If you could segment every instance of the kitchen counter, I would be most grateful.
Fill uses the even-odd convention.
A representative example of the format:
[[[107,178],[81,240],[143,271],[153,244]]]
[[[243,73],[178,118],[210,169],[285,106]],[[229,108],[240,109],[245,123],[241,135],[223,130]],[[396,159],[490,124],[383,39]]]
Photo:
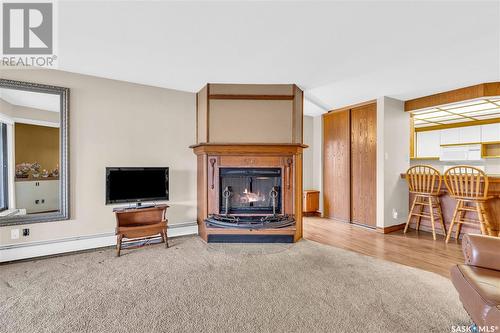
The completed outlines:
[[[486,205],[490,222],[495,230],[500,230],[500,175],[488,175],[489,185],[488,195],[496,197],[488,201]],[[443,180],[441,187],[441,191],[443,194],[440,198],[445,224],[448,230],[456,204],[455,200],[449,196],[449,193]],[[462,234],[467,233],[480,233],[479,227],[463,225]],[[430,221],[422,217],[420,230],[431,231]],[[439,221],[436,224],[436,233],[443,234]],[[477,214],[468,211],[467,217],[477,219]],[[413,200],[413,195],[410,193],[409,200],[410,207]],[[406,175],[405,173],[401,173],[401,178],[405,179]],[[410,226],[411,228],[415,228],[415,224],[413,221]],[[455,235],[455,227],[452,236],[453,238]],[[424,211],[428,212],[427,207]]]

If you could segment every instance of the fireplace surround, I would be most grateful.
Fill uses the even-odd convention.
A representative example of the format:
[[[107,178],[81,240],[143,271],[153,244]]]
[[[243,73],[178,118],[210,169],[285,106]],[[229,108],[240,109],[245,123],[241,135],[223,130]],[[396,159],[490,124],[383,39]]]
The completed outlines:
[[[197,156],[197,215],[199,234],[201,238],[208,242],[294,242],[302,238],[302,150],[308,146],[303,145],[303,91],[295,84],[214,84],[210,83],[203,87],[196,95],[196,144],[191,147]]]
[[[198,170],[198,216],[199,234],[206,242],[293,242],[299,240],[302,236],[302,149],[307,147],[301,144],[210,144],[204,143],[191,146],[197,156]]]

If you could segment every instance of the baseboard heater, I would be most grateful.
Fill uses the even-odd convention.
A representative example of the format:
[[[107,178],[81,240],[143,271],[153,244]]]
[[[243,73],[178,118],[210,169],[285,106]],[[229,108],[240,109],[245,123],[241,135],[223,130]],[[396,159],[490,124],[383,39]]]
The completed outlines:
[[[208,236],[208,242],[211,243],[293,243],[294,237],[293,235],[244,235],[222,234],[212,234]]]

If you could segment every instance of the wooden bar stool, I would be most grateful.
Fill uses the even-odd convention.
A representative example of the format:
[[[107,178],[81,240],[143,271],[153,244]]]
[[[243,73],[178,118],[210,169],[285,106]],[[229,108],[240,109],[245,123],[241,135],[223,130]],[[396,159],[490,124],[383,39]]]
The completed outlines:
[[[414,198],[404,231],[406,233],[410,224],[412,217],[416,216],[416,230],[418,231],[420,227],[420,222],[422,217],[429,218],[431,222],[433,238],[436,241],[435,222],[436,218],[440,220],[445,236],[446,234],[446,229],[441,208],[439,197],[441,195],[440,191],[442,180],[440,172],[431,166],[421,165],[417,165],[408,169],[406,173],[406,179],[408,183],[410,193],[414,193]],[[423,212],[426,205],[429,209],[429,214]]]
[[[471,166],[456,166],[448,169],[445,173],[445,184],[451,197],[457,201],[456,207],[453,216],[446,239],[447,244],[452,234],[454,225],[457,224],[456,234],[455,236],[457,242],[460,235],[462,224],[475,225],[479,225],[482,234],[487,235],[494,235],[490,225],[485,206],[486,201],[493,198],[493,196],[488,196],[488,189],[489,183],[487,175],[481,170]],[[477,214],[478,219],[465,218],[468,211]]]

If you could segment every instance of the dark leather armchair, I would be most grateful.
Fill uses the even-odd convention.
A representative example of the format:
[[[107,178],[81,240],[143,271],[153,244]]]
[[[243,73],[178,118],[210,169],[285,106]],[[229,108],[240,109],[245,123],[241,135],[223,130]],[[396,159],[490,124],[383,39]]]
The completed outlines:
[[[459,294],[461,302],[475,324],[479,326],[493,326],[500,327],[500,238],[488,236],[467,234],[463,238],[462,243],[462,247],[465,259],[465,264],[454,266],[451,271],[451,279]]]

